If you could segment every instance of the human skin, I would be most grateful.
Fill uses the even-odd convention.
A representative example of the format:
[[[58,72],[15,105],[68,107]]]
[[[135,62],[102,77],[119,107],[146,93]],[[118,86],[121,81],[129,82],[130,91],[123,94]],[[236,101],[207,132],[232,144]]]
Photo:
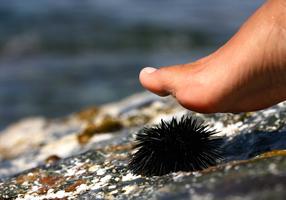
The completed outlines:
[[[161,96],[173,95],[181,105],[188,109],[203,113],[226,112],[242,112],[253,111],[265,108],[286,100],[286,0],[268,0],[244,23],[236,34],[225,44],[213,53],[203,58],[191,63],[164,67],[157,69],[148,67],[143,69],[140,73],[139,78],[142,85],[148,90]]]

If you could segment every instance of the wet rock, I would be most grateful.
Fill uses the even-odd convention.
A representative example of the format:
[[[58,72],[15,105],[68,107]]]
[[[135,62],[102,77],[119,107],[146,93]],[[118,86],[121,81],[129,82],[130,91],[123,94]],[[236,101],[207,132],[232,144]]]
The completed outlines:
[[[26,119],[9,127],[0,134],[0,199],[192,199],[196,200],[205,199],[283,199],[286,195],[286,136],[286,104],[282,103],[262,111],[237,115],[227,114],[221,114],[203,115],[185,110],[169,98],[160,98],[146,93],[142,93],[121,101],[73,114],[61,119],[49,120],[41,118]],[[218,165],[199,172],[179,172],[166,175],[146,178],[132,175],[127,168],[135,134],[144,126],[159,122],[162,117],[165,121],[175,116],[180,116],[187,113],[191,114],[206,121],[212,127],[220,130],[219,135],[225,136],[224,151],[224,160]],[[78,136],[82,134],[91,126],[96,127],[104,122],[106,118],[113,119],[120,124],[120,128],[105,129],[97,132],[93,130],[88,139],[84,143],[78,142]]]

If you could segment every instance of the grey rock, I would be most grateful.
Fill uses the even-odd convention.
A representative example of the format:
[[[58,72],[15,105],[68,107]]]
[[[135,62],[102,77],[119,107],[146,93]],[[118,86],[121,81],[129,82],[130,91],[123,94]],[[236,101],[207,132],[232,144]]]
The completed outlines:
[[[2,132],[0,138],[0,199],[191,199],[195,200],[228,199],[232,200],[243,199],[285,199],[286,193],[286,113],[286,104],[282,103],[262,111],[235,115],[229,114],[220,114],[204,115],[184,110],[171,99],[163,99],[144,93],[113,104],[105,105],[99,108],[100,112],[92,115],[87,119],[78,118],[79,114],[75,113],[62,119],[50,120],[39,118],[29,119],[12,125]],[[156,123],[162,118],[167,120],[174,116],[180,116],[186,113],[191,114],[205,121],[212,127],[220,130],[220,135],[225,137],[224,150],[224,159],[219,165],[197,172],[178,172],[158,177],[150,177],[134,176],[127,168],[135,133],[144,126]],[[118,120],[122,125],[124,129],[109,131],[108,126],[103,126],[106,117]],[[92,133],[84,143],[79,142],[79,136],[86,132],[87,128]],[[107,127],[107,129],[98,129],[94,127]]]

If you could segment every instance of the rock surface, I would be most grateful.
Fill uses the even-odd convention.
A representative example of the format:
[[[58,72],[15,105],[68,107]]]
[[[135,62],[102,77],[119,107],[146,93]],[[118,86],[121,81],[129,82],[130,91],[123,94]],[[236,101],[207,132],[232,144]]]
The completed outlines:
[[[185,110],[181,107],[171,98],[160,98],[147,93],[141,93],[115,103],[87,109],[81,112],[59,119],[45,119],[40,117],[25,119],[10,126],[0,134],[0,199],[192,199],[196,200],[213,199],[285,199],[286,191],[286,103],[282,103],[262,111],[242,114],[218,114],[204,115]],[[144,177],[132,175],[127,169],[129,156],[132,151],[132,144],[136,132],[144,126],[158,123],[162,118],[167,120],[174,116],[178,117],[187,113],[193,115],[204,120],[212,127],[220,131],[218,134],[226,137],[223,147],[224,151],[224,160],[217,166],[198,172],[181,172],[173,173],[159,177]]]

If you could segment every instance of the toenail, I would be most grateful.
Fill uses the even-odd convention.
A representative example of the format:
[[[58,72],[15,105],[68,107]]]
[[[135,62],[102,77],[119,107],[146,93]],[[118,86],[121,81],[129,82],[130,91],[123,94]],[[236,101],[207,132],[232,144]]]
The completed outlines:
[[[157,70],[156,68],[150,67],[145,67],[142,71],[142,72],[150,74],[151,73]]]

